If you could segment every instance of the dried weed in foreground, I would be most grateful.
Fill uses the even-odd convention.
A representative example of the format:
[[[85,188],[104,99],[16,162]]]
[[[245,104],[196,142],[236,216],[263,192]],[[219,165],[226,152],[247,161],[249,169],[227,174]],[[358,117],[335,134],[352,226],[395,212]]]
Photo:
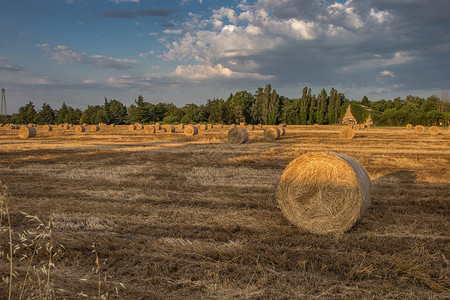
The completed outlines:
[[[286,168],[281,178],[278,188],[278,202],[283,213],[293,224],[303,229],[316,234],[341,233],[351,228],[364,213],[370,203],[370,180],[366,171],[359,163],[347,156],[335,153],[311,152],[299,157],[290,163]]]

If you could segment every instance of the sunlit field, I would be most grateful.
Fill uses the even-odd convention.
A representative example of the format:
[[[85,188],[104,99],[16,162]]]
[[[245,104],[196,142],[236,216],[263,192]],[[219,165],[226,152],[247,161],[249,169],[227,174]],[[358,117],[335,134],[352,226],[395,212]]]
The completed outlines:
[[[228,126],[200,131],[197,136],[185,136],[180,128],[174,133],[147,133],[143,130],[130,131],[127,126],[103,127],[97,132],[76,133],[74,128],[53,127],[53,132],[45,132],[39,125],[36,138],[20,139],[16,131],[0,127],[0,180],[7,191],[2,198],[0,244],[0,272],[3,280],[0,284],[0,298],[8,299],[12,267],[11,299],[52,297],[59,299],[107,298],[112,299],[317,299],[393,298],[448,299],[450,295],[449,274],[450,244],[450,129],[442,127],[439,135],[419,134],[405,128],[371,128],[356,131],[354,139],[339,139],[340,126],[286,126],[286,135],[273,142],[264,141],[262,129],[249,130],[249,141],[244,144],[227,144]],[[315,235],[302,231],[287,221],[277,204],[276,189],[284,169],[295,158],[310,151],[332,151],[350,156],[364,166],[371,179],[371,204],[363,218],[342,235]],[[12,230],[12,266],[10,260],[9,229]]]

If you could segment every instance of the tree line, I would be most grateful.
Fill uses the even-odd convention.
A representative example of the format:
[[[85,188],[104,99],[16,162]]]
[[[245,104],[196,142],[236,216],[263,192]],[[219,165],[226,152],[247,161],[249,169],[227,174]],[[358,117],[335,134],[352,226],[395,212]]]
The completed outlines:
[[[290,125],[339,124],[349,105],[354,116],[359,123],[364,123],[370,115],[375,125],[403,126],[409,123],[416,125],[448,125],[450,117],[450,105],[447,94],[443,92],[441,98],[434,95],[426,99],[415,96],[408,96],[404,99],[385,100],[371,101],[365,96],[361,101],[349,100],[344,95],[332,87],[328,94],[324,88],[318,95],[311,93],[311,88],[304,87],[300,98],[288,98],[280,95],[268,83],[264,88],[259,87],[254,94],[245,91],[240,91],[230,95],[227,99],[208,99],[205,104],[198,105],[193,103],[187,104],[180,108],[171,103],[159,103],[155,104],[145,101],[141,94],[128,108],[121,101],[104,99],[103,105],[89,105],[87,109],[82,110],[68,106],[63,102],[60,109],[52,109],[49,104],[44,103],[41,109],[37,111],[32,101],[21,107],[17,113],[7,116],[0,116],[0,123],[6,123],[25,124],[34,123],[42,125],[47,124],[96,124],[100,123],[113,124],[130,124],[137,123],[148,124],[159,122],[170,124],[185,123],[201,123],[228,124],[245,122],[251,124],[275,125],[282,122]]]

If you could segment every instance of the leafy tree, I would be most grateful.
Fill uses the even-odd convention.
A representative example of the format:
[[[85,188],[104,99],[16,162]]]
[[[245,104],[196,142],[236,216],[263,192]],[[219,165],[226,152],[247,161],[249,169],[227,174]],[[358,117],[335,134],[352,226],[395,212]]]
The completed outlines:
[[[302,93],[302,97],[300,100],[300,124],[302,125],[306,125],[308,121],[308,119],[311,103],[311,98],[312,100],[311,93],[311,89],[309,89],[305,86]]]
[[[29,103],[24,106],[20,107],[18,113],[16,117],[16,122],[20,124],[26,124],[33,123],[35,122],[36,114],[34,103],[30,101]]]
[[[124,124],[126,123],[127,115],[127,110],[126,106],[121,103],[120,101],[116,100],[109,100],[111,101],[105,103],[105,105],[104,109],[107,115],[109,124]],[[106,102],[106,97],[105,100]]]
[[[267,124],[272,125],[278,123],[278,120],[280,112],[280,98],[275,89],[274,89],[271,94],[269,99],[267,117]]]
[[[222,99],[214,99],[212,100],[207,100],[207,102],[206,107],[209,114],[208,121],[208,122],[213,123],[219,124],[228,123],[229,107],[229,105]]]
[[[316,97],[314,94],[311,98],[309,112],[308,125],[313,125],[315,122],[316,124],[316,120],[317,102]]]
[[[64,121],[67,119],[68,109],[67,105],[63,102],[60,110],[58,111],[57,116],[57,123],[59,124],[63,124],[67,121]]]
[[[369,100],[367,97],[368,96],[364,96],[362,99],[361,104],[365,106],[369,106],[370,105]]]
[[[38,112],[36,118],[36,123],[40,125],[49,124],[53,124],[56,122],[56,118],[54,110],[53,110],[49,104],[45,103],[43,103],[41,111]]]
[[[324,88],[321,92],[318,96],[317,98],[317,102],[316,121],[318,124],[322,124],[326,123],[327,101],[327,94]]]
[[[229,112],[233,113],[232,119],[238,119],[242,122],[246,122],[251,123],[251,108],[253,100],[253,95],[245,90],[235,93],[234,95],[230,95],[231,97],[227,100],[229,108]],[[234,108],[239,107],[238,110]],[[235,111],[237,114],[236,116]]]

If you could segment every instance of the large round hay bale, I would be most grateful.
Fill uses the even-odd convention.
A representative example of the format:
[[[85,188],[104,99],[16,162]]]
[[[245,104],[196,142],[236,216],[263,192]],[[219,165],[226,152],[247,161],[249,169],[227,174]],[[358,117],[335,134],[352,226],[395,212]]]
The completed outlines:
[[[156,131],[156,127],[152,125],[148,125],[144,127],[146,133],[155,133]]]
[[[84,126],[80,125],[78,126],[76,126],[75,129],[76,132],[79,133],[85,132],[86,128]]]
[[[22,126],[21,126],[18,133],[20,138],[31,138],[36,136],[36,129],[34,127],[24,126],[26,125]]]
[[[346,126],[342,128],[339,133],[339,138],[346,139],[353,139],[354,135],[354,132],[352,128],[348,126]]]
[[[246,130],[242,128],[232,128],[228,133],[228,143],[233,144],[240,144],[244,143],[248,141],[248,134]]]
[[[251,130],[249,131],[254,130],[254,125],[250,124],[248,126],[247,124],[247,128],[246,126],[247,130]]]
[[[425,131],[425,127],[421,125],[418,125],[414,127],[415,134],[416,133],[424,133]]]
[[[413,125],[411,124],[407,124],[406,127],[406,129],[411,130],[413,127]]]
[[[208,128],[209,127],[205,124],[200,124],[199,127],[200,130],[207,130]]]
[[[188,136],[192,136],[198,134],[198,128],[195,126],[191,124],[184,126],[184,134]]]
[[[286,131],[285,126],[280,126],[279,128],[280,132],[280,136],[284,136]]]
[[[129,131],[133,131],[136,130],[136,125],[132,124],[128,126]]]
[[[437,126],[432,126],[428,129],[428,133],[432,135],[439,135],[440,131],[439,127]]]
[[[90,131],[94,131],[95,132],[100,130],[100,126],[98,125],[91,125],[90,127]]]
[[[170,132],[171,133],[175,132],[175,128],[174,125],[172,125],[166,124],[165,126],[164,124],[164,129],[166,129],[166,132]]]
[[[161,130],[161,124],[159,123],[155,123],[155,125],[154,125],[157,130]]]
[[[365,212],[370,203],[370,179],[363,166],[351,158],[342,154],[322,152],[310,152],[299,157],[291,162],[286,168],[281,178],[277,191],[278,204],[286,217],[289,221],[300,228],[316,234],[341,233],[351,228]]]
[[[281,134],[280,129],[277,127],[271,127],[264,130],[264,138],[269,141],[272,141],[277,140],[280,138]]]
[[[182,124],[180,124],[176,127],[181,130],[185,129],[184,128],[184,124],[180,123]]]
[[[53,127],[52,129],[52,126],[48,125],[44,125],[43,127],[43,131],[52,131]]]

